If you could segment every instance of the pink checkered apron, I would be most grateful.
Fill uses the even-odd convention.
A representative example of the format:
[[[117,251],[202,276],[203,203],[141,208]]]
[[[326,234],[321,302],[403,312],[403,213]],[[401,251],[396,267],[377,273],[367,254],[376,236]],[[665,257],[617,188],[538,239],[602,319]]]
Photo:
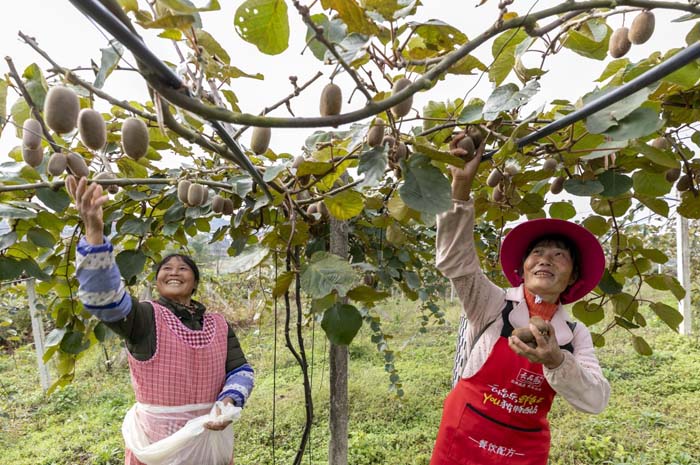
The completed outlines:
[[[224,385],[228,327],[222,315],[205,313],[202,330],[192,330],[183,325],[171,311],[156,302],[151,302],[153,307],[156,327],[157,345],[155,353],[148,361],[139,361],[129,354],[128,358],[133,386],[137,402],[154,406],[178,406],[190,404],[202,404],[202,411],[192,413],[196,416],[207,414]],[[186,420],[173,419],[168,421],[145,421],[143,426],[152,443],[172,434],[184,426]],[[143,465],[127,448],[125,461],[126,465]]]

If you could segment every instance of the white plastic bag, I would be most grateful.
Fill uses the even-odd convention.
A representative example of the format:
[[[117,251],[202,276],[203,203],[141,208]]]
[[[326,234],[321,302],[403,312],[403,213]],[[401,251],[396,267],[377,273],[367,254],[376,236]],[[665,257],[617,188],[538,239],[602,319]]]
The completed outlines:
[[[240,416],[241,408],[233,405],[217,402],[213,404],[195,404],[173,407],[148,405],[137,403],[127,412],[122,427],[122,431],[126,446],[139,460],[147,465],[228,465],[231,460],[234,440],[232,424],[220,431],[205,429],[204,424],[209,421],[236,421]]]

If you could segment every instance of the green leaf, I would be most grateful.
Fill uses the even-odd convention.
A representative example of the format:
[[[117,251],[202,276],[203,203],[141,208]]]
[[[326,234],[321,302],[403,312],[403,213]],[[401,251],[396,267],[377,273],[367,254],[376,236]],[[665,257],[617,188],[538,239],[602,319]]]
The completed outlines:
[[[368,35],[376,35],[379,31],[378,26],[366,16],[365,11],[358,3],[353,0],[321,0],[321,4],[324,9],[332,9],[336,11],[340,19],[344,22],[347,27],[349,32],[355,32]]]
[[[463,109],[461,113],[458,118],[458,123],[469,123],[474,122],[482,118],[483,110],[484,106],[484,102],[478,99],[474,99],[467,105]]]
[[[301,277],[301,283],[302,289],[314,299],[318,299],[324,297],[334,291],[338,293],[341,297],[346,295],[348,291],[352,288],[355,280],[355,273],[351,266],[348,262],[335,255],[324,252],[316,252],[312,256],[310,261],[303,271]]]
[[[21,261],[17,261],[11,258],[4,256],[0,256],[0,281],[6,281],[15,279],[21,275],[24,268]]]
[[[214,38],[210,33],[202,29],[195,29],[195,36],[197,40],[197,44],[205,49],[210,55],[218,57],[224,64],[230,64],[230,56],[226,51]]]
[[[672,329],[678,333],[679,325],[683,322],[684,318],[682,314],[676,309],[668,305],[661,302],[655,302],[650,305],[651,308],[658,317]]]
[[[322,320],[321,325],[331,343],[338,345],[349,345],[357,334],[362,326],[362,316],[356,307],[348,304],[337,303],[333,306],[325,311]]]
[[[545,200],[541,195],[532,193],[527,193],[522,197],[521,201],[517,204],[517,208],[524,214],[530,214],[537,213],[541,212],[545,204]]]
[[[364,175],[364,179],[361,185],[371,187],[376,186],[379,182],[384,179],[384,174],[387,164],[387,151],[386,146],[382,145],[364,152],[360,155],[358,169],[358,175]]]
[[[53,235],[44,229],[39,227],[33,227],[26,233],[29,240],[38,246],[48,248],[53,247],[56,242],[56,240]]]
[[[149,222],[142,220],[139,218],[129,218],[119,227],[119,232],[123,234],[129,234],[140,237],[144,237],[149,230]]]
[[[691,219],[700,219],[700,196],[696,197],[693,192],[689,191],[681,193],[681,202],[676,211],[681,215],[686,218]],[[1,210],[2,206],[0,204],[0,216],[3,216]]]
[[[620,59],[614,60],[608,64],[603,72],[595,82],[602,82],[615,75],[618,71],[623,70],[632,62],[627,58]]]
[[[345,190],[331,197],[324,198],[323,202],[327,207],[332,216],[340,220],[347,220],[360,214],[364,209],[364,198],[361,193],[353,190]]]
[[[83,333],[76,331],[70,331],[65,334],[60,344],[61,351],[72,354],[77,354],[89,348],[90,344],[89,340],[83,338]]]
[[[624,196],[623,197],[612,199],[592,198],[590,203],[593,211],[599,215],[621,217],[627,212],[632,205],[631,197]]]
[[[263,53],[270,55],[277,55],[287,49],[289,40],[289,27],[287,9],[287,3],[283,0],[246,0],[236,11],[234,18],[234,24],[236,31],[242,39],[254,45]]]
[[[603,320],[605,315],[603,307],[601,305],[593,303],[588,303],[584,301],[579,301],[574,305],[572,310],[573,316],[587,326],[590,326]]]
[[[229,265],[229,269],[231,273],[242,273],[247,272],[257,266],[266,258],[269,253],[269,248],[256,244],[247,247],[239,254],[232,259]]]
[[[110,330],[109,329],[104,322],[100,321],[95,327],[93,330],[96,339],[100,342],[104,342],[105,339]]]
[[[618,294],[622,291],[623,286],[615,280],[608,270],[606,268],[600,282],[598,286],[604,293],[613,295]]]
[[[329,20],[325,14],[319,13],[311,16],[311,20],[317,25],[323,28],[323,37],[330,43],[339,44],[348,36],[347,28],[341,20],[337,19]],[[310,50],[318,60],[324,61],[329,52],[325,45],[315,39],[316,34],[314,30],[307,26],[306,41]]]
[[[100,68],[93,84],[96,88],[102,88],[107,77],[111,74],[118,64],[124,51],[123,45],[115,39],[111,39],[109,42],[109,46],[101,49],[101,59]]]
[[[645,277],[644,280],[648,285],[657,290],[670,290],[676,299],[680,300],[684,298],[686,293],[685,289],[683,288],[675,277],[665,274],[653,274]]]
[[[583,226],[595,235],[600,237],[607,232],[610,228],[610,226],[605,218],[598,216],[594,215],[587,218],[583,221]]]
[[[700,78],[700,66],[697,62],[693,61],[669,74],[665,75],[662,79],[663,81],[672,83],[680,86],[685,89],[693,88]]]
[[[604,190],[598,194],[602,197],[616,197],[629,191],[632,187],[632,179],[625,175],[619,174],[612,170],[608,170],[597,176],[597,180],[603,185]]]
[[[17,242],[18,236],[15,231],[10,231],[5,234],[0,235],[0,251],[2,251],[13,245]]]
[[[187,14],[168,14],[158,18],[153,21],[143,22],[142,26],[147,29],[186,29],[193,25],[196,21],[195,15]]]
[[[434,161],[445,163],[462,168],[465,164],[464,160],[451,154],[448,152],[441,151],[434,148],[427,142],[423,143],[419,142],[414,142],[413,146],[415,153],[419,153],[428,157]]]
[[[596,34],[592,31],[598,24],[587,24],[579,29],[570,28],[564,40],[563,45],[581,56],[598,60],[603,60],[607,57],[608,47],[608,40],[613,31],[606,26],[605,34],[600,38],[600,34]],[[592,20],[588,22],[591,23],[596,20]]]
[[[310,174],[315,175],[323,175],[329,172],[333,168],[333,164],[328,162],[322,162],[305,160],[297,168],[296,174],[298,178],[299,177]]]
[[[605,135],[610,137],[614,140],[626,140],[640,138],[656,132],[663,126],[664,121],[659,118],[659,114],[656,110],[647,107],[643,107],[635,110],[621,121],[618,125],[604,132]]]
[[[48,86],[38,65],[32,63],[23,71],[23,76],[26,80],[24,83],[25,87],[33,102],[38,108],[43,108],[46,95],[48,90]]]
[[[207,4],[201,7],[194,6],[193,3],[188,0],[158,0],[158,3],[174,11],[181,13],[192,13],[221,10],[218,0],[209,0]]]
[[[273,298],[279,297],[285,294],[289,288],[296,274],[292,271],[287,271],[278,275],[274,286],[272,294]]]
[[[139,250],[126,250],[119,253],[115,258],[120,271],[123,278],[128,282],[134,277],[143,271],[147,258],[143,252]]]
[[[574,217],[576,214],[576,209],[571,203],[567,202],[555,202],[550,205],[549,212],[550,217],[558,219],[562,219],[567,220]]]
[[[639,151],[645,158],[658,165],[669,168],[679,168],[679,162],[674,155],[672,151],[663,151],[646,144],[640,143],[633,146],[633,148]]]
[[[21,265],[23,269],[29,276],[33,277],[42,281],[49,281],[51,278],[51,276],[45,273],[32,258],[27,257],[21,260]]]
[[[668,259],[667,255],[660,250],[656,249],[641,249],[639,252],[641,255],[651,260],[656,263],[662,264],[667,263]]]
[[[30,219],[35,218],[37,215],[36,211],[18,208],[5,204],[0,204],[0,218],[6,219]]]
[[[407,24],[414,29],[415,33],[424,39],[424,43],[429,47],[426,48],[449,51],[460,45],[464,44],[467,40],[467,36],[463,34],[460,30],[438,19],[431,19],[423,23],[409,22]]]
[[[389,297],[391,293],[379,291],[369,286],[361,285],[356,287],[349,291],[347,295],[349,299],[358,302],[362,302],[368,305],[373,305],[375,302],[383,300]]]
[[[519,29],[506,31],[496,38],[492,46],[492,55],[495,59],[489,68],[489,78],[497,87],[501,84],[514,68],[516,49],[520,43],[529,37],[527,33],[522,29],[518,28]]]
[[[401,162],[401,167],[403,172],[404,182],[399,189],[399,193],[403,201],[412,209],[428,214],[437,214],[450,208],[452,204],[450,183],[438,168],[432,166],[428,157],[420,154],[413,154],[407,162]]]
[[[494,90],[487,100],[483,109],[483,116],[486,121],[492,121],[496,119],[501,112],[509,111],[525,104],[538,92],[540,87],[539,82],[535,81],[530,81],[524,86],[522,90],[519,90],[517,85],[511,83],[497,88]]]
[[[67,331],[67,328],[54,328],[47,336],[45,342],[45,346],[48,347],[56,346],[61,343],[62,340]]]
[[[652,90],[648,87],[642,89],[627,97],[587,117],[585,122],[586,128],[589,132],[596,134],[603,133],[610,127],[615,125],[641,106],[647,99]],[[584,103],[588,103],[593,100],[601,97],[605,94],[617,88],[611,87],[601,91],[595,92],[590,94],[584,98]]]
[[[665,178],[664,173],[655,173],[645,170],[639,170],[632,175],[632,177],[635,193],[645,196],[656,197],[664,195],[670,192],[672,185]]]
[[[633,346],[636,351],[641,355],[648,356],[652,355],[653,352],[651,348],[645,340],[645,339],[639,336],[633,336]]]
[[[71,199],[64,189],[56,190],[48,188],[40,188],[35,191],[36,196],[42,203],[55,212],[59,213],[65,210],[71,204]]]
[[[583,180],[578,176],[566,179],[564,183],[564,189],[570,194],[578,196],[590,196],[601,193],[604,189],[604,186],[597,180]]]
[[[282,164],[273,165],[267,168],[263,176],[263,180],[266,182],[269,182],[275,179],[279,174],[287,170],[288,165],[281,163]]]

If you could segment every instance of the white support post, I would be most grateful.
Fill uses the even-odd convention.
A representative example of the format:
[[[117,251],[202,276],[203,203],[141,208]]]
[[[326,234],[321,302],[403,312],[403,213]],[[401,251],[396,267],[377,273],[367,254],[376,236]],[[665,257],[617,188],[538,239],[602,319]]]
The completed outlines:
[[[32,328],[41,387],[45,393],[49,388],[51,383],[48,368],[44,362],[43,357],[45,352],[44,347],[44,330],[42,317],[37,308],[36,303],[35,279],[28,279],[26,284]]]
[[[688,224],[688,220],[678,215],[677,230],[677,279],[686,291],[685,297],[679,301],[679,312],[683,315],[683,320],[680,325],[679,330],[682,335],[691,335],[692,319],[690,273],[689,241]]]

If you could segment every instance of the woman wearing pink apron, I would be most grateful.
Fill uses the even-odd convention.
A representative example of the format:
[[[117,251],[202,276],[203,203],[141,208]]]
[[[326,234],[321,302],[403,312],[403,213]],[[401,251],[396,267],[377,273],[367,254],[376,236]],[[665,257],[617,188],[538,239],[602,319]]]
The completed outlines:
[[[481,146],[478,155],[462,169],[453,169],[453,208],[438,217],[437,267],[450,279],[460,299],[467,324],[462,343],[458,345],[457,383],[444,402],[443,414],[430,465],[547,465],[550,445],[550,432],[547,417],[555,395],[559,394],[578,410],[589,413],[600,413],[608,403],[611,388],[603,375],[593,349],[590,333],[584,325],[573,323],[562,306],[582,298],[598,284],[605,267],[604,253],[595,236],[581,226],[567,221],[552,219],[536,219],[517,225],[502,242],[500,259],[504,275],[514,287],[504,290],[492,283],[481,270],[473,241],[474,206],[469,194],[484,150]],[[531,316],[539,316],[547,322],[548,336],[530,325],[537,344],[533,348],[511,334],[514,328],[527,327]]]

